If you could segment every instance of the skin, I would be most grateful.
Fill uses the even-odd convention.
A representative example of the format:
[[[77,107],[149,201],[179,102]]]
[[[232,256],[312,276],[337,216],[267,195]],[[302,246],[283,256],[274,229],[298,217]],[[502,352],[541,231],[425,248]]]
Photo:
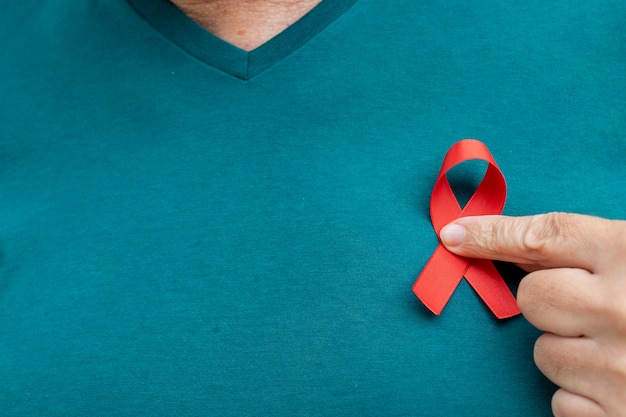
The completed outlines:
[[[441,231],[441,240],[451,252],[468,257],[500,260],[514,262],[530,272],[521,282],[518,291],[518,304],[525,318],[544,333],[535,343],[534,360],[540,370],[560,388],[553,397],[552,408],[556,417],[618,417],[626,414],[626,221],[614,221],[595,217],[562,213],[551,213],[542,215],[523,217],[489,216],[459,218]]]
[[[502,260],[516,263],[530,272],[521,282],[518,291],[518,303],[524,316],[539,329],[545,332],[535,343],[534,359],[539,369],[560,388],[553,397],[552,408],[556,417],[613,417],[626,416],[626,269],[626,222],[572,214],[552,213],[526,217],[485,216],[461,218],[442,230],[441,239],[450,251],[466,257]],[[170,0],[192,19],[212,33],[237,47],[249,51],[265,43],[306,14],[322,0]]]
[[[242,49],[249,51],[254,49],[271,39],[303,16],[318,4],[322,0],[171,0],[177,7],[187,14],[190,18],[213,34]]]

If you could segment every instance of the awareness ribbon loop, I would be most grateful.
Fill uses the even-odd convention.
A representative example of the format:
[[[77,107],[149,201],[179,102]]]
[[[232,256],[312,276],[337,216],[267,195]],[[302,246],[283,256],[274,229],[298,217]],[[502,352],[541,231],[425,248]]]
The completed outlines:
[[[454,144],[446,154],[431,196],[430,205],[430,214],[433,227],[438,237],[441,230],[445,225],[460,217],[493,214],[502,214],[506,197],[506,183],[503,175],[487,147],[482,142],[472,139],[465,139]],[[452,254],[440,242],[413,286],[413,291],[426,307],[436,315],[440,314],[463,277],[464,277],[498,319],[510,318],[520,313],[516,300],[508,287],[490,260],[472,259]],[[489,164],[482,180],[464,208],[461,208],[447,178],[447,172],[455,166],[469,160],[482,160]]]

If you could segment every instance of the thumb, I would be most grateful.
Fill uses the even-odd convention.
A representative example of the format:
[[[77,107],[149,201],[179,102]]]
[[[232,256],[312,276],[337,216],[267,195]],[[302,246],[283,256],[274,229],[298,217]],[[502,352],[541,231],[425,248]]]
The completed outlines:
[[[558,268],[562,267],[586,269],[591,272],[597,272],[598,265],[605,265],[602,259],[606,257],[617,229],[611,223],[619,223],[623,232],[624,222],[614,222],[596,217],[564,213],[550,213],[523,217],[489,216],[462,217],[444,227],[440,233],[441,241],[448,250],[456,254],[467,257],[506,261],[524,265],[533,265],[545,268]]]

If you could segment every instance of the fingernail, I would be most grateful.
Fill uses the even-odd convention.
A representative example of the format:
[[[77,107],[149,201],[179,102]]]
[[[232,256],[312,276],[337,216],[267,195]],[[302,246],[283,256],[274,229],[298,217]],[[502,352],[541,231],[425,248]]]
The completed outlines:
[[[446,226],[441,230],[440,235],[441,240],[444,245],[449,246],[459,246],[464,242],[466,233],[465,228],[457,224],[451,224]]]

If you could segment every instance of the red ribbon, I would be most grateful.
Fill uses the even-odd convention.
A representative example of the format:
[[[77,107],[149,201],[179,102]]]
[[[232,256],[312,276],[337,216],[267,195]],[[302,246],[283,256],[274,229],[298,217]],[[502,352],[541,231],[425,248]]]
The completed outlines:
[[[441,229],[447,224],[460,217],[491,214],[501,214],[506,198],[506,183],[503,175],[488,149],[481,141],[466,139],[453,144],[445,157],[431,196],[430,207],[431,220],[438,237]],[[413,291],[426,307],[435,314],[439,315],[463,277],[465,278],[494,314],[501,319],[511,317],[520,313],[516,300],[491,261],[461,257],[450,252],[440,243],[413,286]],[[469,160],[481,160],[488,163],[488,168],[481,182],[463,209],[459,205],[446,176],[447,172],[455,166]]]

